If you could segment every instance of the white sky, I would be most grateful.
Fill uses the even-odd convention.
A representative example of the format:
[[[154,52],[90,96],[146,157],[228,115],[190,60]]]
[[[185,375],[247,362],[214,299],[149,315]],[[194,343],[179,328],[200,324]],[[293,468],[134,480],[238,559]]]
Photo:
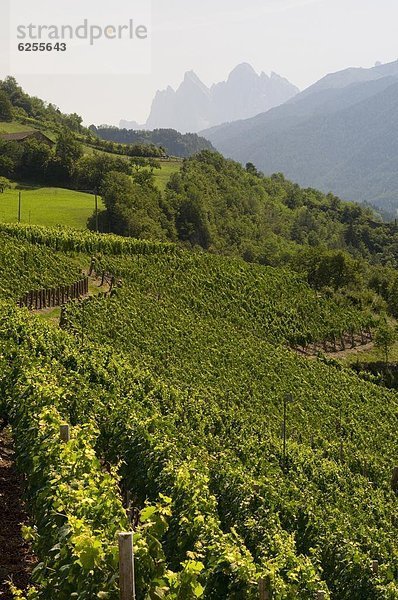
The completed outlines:
[[[237,63],[250,62],[257,71],[274,71],[286,77],[303,89],[326,74],[351,66],[371,67],[376,61],[389,62],[398,58],[398,0],[152,0],[152,69],[150,75],[106,76],[46,76],[18,75],[18,80],[27,91],[55,103],[65,112],[79,112],[87,123],[105,123],[118,124],[120,117],[144,122],[148,115],[151,101],[156,90],[171,85],[175,88],[181,81],[185,71],[193,69],[207,85],[224,79]],[[108,5],[111,22],[117,22],[118,10],[125,12],[126,6],[134,5],[132,0],[79,0],[79,5],[101,6],[103,11]],[[0,35],[7,36],[5,28],[7,0],[0,0]],[[0,79],[8,74],[4,50],[0,59]],[[54,5],[61,1],[73,2],[78,0],[55,0]]]

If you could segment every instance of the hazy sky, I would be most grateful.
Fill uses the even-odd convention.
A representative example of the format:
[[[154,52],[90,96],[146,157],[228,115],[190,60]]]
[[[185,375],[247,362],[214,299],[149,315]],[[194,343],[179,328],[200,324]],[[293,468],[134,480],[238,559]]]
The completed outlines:
[[[376,61],[389,62],[398,58],[397,30],[398,26],[398,0],[152,0],[152,70],[150,75],[108,76],[18,76],[19,81],[28,91],[58,105],[64,111],[81,113],[86,123],[118,123],[121,117],[144,122],[148,115],[151,101],[156,90],[171,85],[175,87],[181,82],[184,72],[192,69],[208,84],[225,79],[230,70],[240,62],[250,62],[257,71],[274,71],[286,77],[303,89],[324,75],[351,66],[372,67]],[[110,7],[110,17],[116,22],[118,10],[129,5],[129,0],[80,0],[80,6],[85,3]],[[5,15],[5,0],[0,0],[0,24]],[[4,61],[0,60],[0,77],[7,75]]]

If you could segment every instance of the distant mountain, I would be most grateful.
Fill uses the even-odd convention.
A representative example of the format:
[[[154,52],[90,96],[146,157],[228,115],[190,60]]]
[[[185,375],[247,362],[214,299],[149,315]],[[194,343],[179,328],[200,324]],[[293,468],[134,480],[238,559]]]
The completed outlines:
[[[202,129],[223,123],[249,118],[285,102],[297,94],[299,90],[286,79],[274,73],[269,76],[262,72],[259,76],[249,64],[243,63],[233,70],[226,81],[215,84],[209,88],[205,85],[193,71],[187,72],[183,81],[176,91],[169,86],[166,90],[157,92],[152,104],[150,115],[144,127],[137,126],[137,122],[120,121],[120,127],[130,129],[147,129],[172,128],[182,132],[197,132]]]
[[[136,131],[145,129],[145,125],[139,123],[135,121],[129,121],[121,119],[119,125],[120,129],[134,130]]]
[[[204,150],[214,150],[212,144],[207,140],[195,134],[182,134],[172,129],[158,129],[151,131],[120,129],[113,126],[104,125],[97,126],[91,126],[90,130],[103,140],[124,144],[141,145],[153,144],[164,148],[168,155],[185,158]]]
[[[224,125],[202,132],[221,152],[242,162],[252,162],[266,173],[281,172],[302,185],[319,188],[326,192],[331,191],[348,200],[366,201],[393,213],[398,207],[398,61],[368,69],[352,68],[327,76],[283,105],[250,119]]]

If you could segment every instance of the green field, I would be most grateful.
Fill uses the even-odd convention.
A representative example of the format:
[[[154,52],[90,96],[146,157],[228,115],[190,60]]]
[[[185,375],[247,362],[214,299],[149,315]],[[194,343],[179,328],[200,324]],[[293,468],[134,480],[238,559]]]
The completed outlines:
[[[1,122],[0,120],[0,134],[3,133],[16,133],[21,132],[32,131],[33,129],[32,127],[14,121],[10,122]]]
[[[155,183],[160,191],[164,191],[169,180],[171,175],[179,171],[181,167],[182,163],[182,159],[176,158],[171,158],[173,159],[159,161],[161,165],[161,170],[157,169],[154,169]],[[95,152],[108,154],[101,150],[97,150],[86,145],[83,145],[84,153],[89,155],[95,153]],[[128,161],[128,157],[124,155],[114,155],[122,158]]]
[[[182,161],[178,159],[174,159],[169,161],[162,161],[161,163],[162,167],[160,171],[155,169],[155,182],[158,187],[161,191],[164,191],[169,180],[171,175],[179,171],[182,165]]]
[[[21,222],[30,224],[51,226],[62,225],[78,229],[85,229],[88,219],[94,211],[95,204],[94,195],[61,188],[40,187],[21,190]],[[19,189],[13,188],[0,195],[0,222],[18,222],[18,203]],[[163,192],[171,175],[179,170],[181,162],[177,160],[163,162],[161,171],[155,170],[155,182],[159,189]],[[99,199],[99,211],[104,208],[103,202]]]
[[[76,229],[85,229],[88,218],[93,214],[95,207],[95,200],[93,195],[60,188],[53,188],[43,187],[31,189],[21,190],[21,222],[39,225],[62,225],[72,227]],[[12,189],[0,194],[0,222],[17,222],[18,218],[19,189]],[[103,202],[99,199],[99,210],[103,209]]]

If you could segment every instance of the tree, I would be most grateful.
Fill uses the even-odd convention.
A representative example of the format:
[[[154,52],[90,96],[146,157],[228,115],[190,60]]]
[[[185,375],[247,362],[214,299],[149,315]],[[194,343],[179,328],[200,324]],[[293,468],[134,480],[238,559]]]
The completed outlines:
[[[131,167],[128,161],[122,157],[117,157],[107,154],[94,152],[93,154],[81,157],[77,163],[76,168],[76,175],[79,187],[82,189],[92,190],[99,189],[107,173],[112,172],[117,172],[129,175],[131,171]]]
[[[386,364],[388,364],[390,351],[393,346],[397,340],[397,332],[396,328],[389,324],[386,317],[381,320],[376,332],[375,341],[376,347],[380,349],[384,354]]]
[[[257,176],[261,177],[261,173],[259,172],[254,164],[250,162],[248,162],[247,164],[246,162],[246,167],[245,167],[247,172],[255,176]]]
[[[30,139],[20,145],[23,151],[18,173],[23,179],[44,181],[46,179],[47,169],[52,153],[51,148],[46,144],[34,139]]]
[[[5,141],[0,139],[0,176],[11,177],[18,173],[21,162],[21,159],[23,152],[22,144],[18,144],[15,142],[11,142]]]
[[[13,118],[12,105],[6,93],[0,90],[0,121],[12,121]]]
[[[118,172],[109,172],[104,178],[100,191],[102,197],[107,210],[108,221],[112,231],[121,235],[139,238],[166,240],[167,236],[166,228],[167,228],[166,218],[160,206],[161,194],[156,188],[147,184],[142,186],[134,182],[128,175]]]
[[[75,113],[71,113],[73,114],[65,115],[63,117],[63,121],[66,127],[71,130],[77,132],[81,132],[82,130],[82,117]]]
[[[18,84],[14,77],[9,76],[5,80],[0,82],[0,89],[5,92],[13,107],[21,109],[30,116],[34,116],[33,113],[32,99],[26,94]]]
[[[5,177],[0,177],[0,193],[4,193],[5,190],[11,188],[11,184],[10,180]]]
[[[308,281],[311,286],[317,289],[321,289],[325,287],[331,287],[337,290],[349,286],[356,286],[360,272],[360,267],[358,261],[354,260],[348,253],[341,251],[337,251],[323,250],[318,248],[312,249],[313,248],[304,250],[298,254],[294,262],[296,268],[307,273]]]
[[[81,157],[83,153],[81,145],[76,139],[72,133],[65,129],[59,136],[57,142],[55,150],[55,154],[61,165],[67,177],[71,177],[71,176],[75,169],[76,163]]]

